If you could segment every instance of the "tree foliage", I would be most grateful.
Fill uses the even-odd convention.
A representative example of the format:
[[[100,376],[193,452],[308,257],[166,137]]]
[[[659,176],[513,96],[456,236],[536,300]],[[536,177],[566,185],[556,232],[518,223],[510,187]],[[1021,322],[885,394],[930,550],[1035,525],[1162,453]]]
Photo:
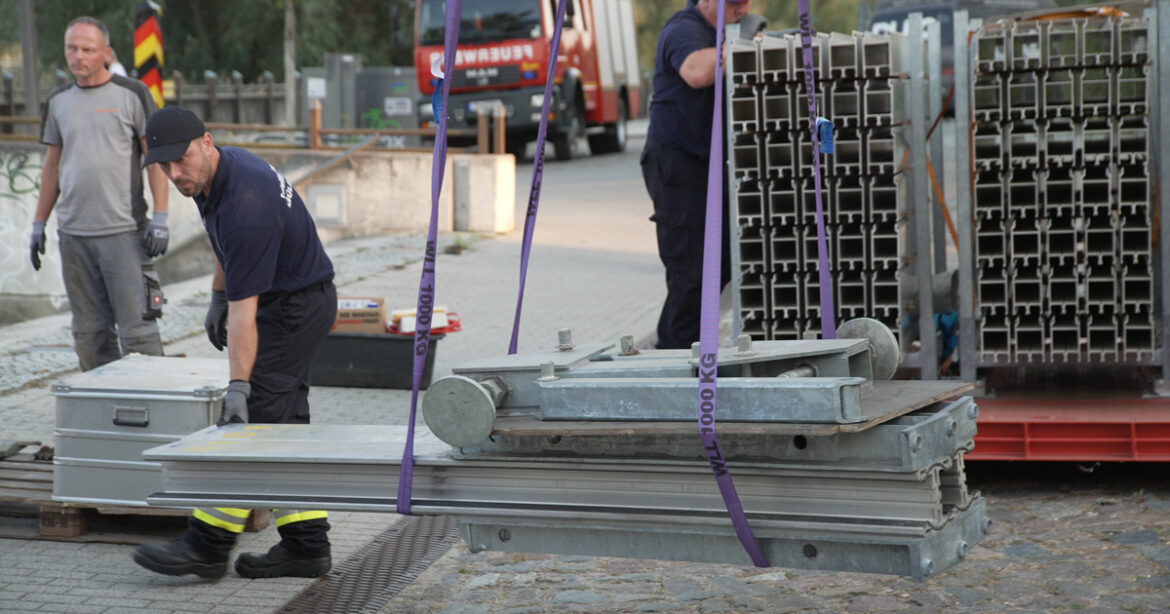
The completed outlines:
[[[168,77],[177,70],[190,80],[202,80],[203,71],[212,70],[225,77],[238,70],[246,81],[253,81],[266,70],[283,80],[283,44],[284,0],[155,0],[162,10],[165,73]],[[411,62],[410,49],[413,14],[411,0],[295,0],[297,15],[297,54],[299,66],[322,65],[325,52],[350,52],[362,54],[367,65],[407,65]],[[111,32],[111,45],[127,69],[132,68],[135,0],[39,0],[35,1],[39,55],[43,71],[66,69],[63,54],[63,38],[67,24],[77,16],[88,15],[104,20]],[[0,0],[0,47],[20,44],[18,0]]]
[[[166,76],[178,70],[189,80],[201,81],[205,70],[213,70],[224,78],[238,70],[246,81],[253,81],[267,69],[283,81],[283,0],[156,0],[162,11]],[[366,66],[410,65],[414,0],[295,0],[297,15],[297,66],[321,66],[326,52],[360,53]],[[135,0],[35,0],[39,53],[42,68],[47,72],[65,68],[62,43],[66,24],[77,16],[88,15],[104,20],[111,32],[111,44],[124,65],[132,69]],[[685,6],[688,0],[638,0],[634,3],[640,62],[644,73],[652,71],[658,34],[668,17]],[[813,28],[822,31],[852,32],[856,25],[858,0],[812,0]],[[790,1],[754,0],[753,11],[768,19],[770,31],[796,27],[796,3]],[[0,0],[0,53],[5,45],[19,45],[18,0]]]

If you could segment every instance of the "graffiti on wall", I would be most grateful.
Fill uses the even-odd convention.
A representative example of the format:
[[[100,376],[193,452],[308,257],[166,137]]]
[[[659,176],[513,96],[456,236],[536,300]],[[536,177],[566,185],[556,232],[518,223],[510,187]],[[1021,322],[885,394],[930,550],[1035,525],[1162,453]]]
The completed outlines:
[[[21,288],[16,279],[34,273],[28,257],[28,234],[34,214],[40,185],[41,165],[44,156],[39,152],[6,149],[0,148],[0,233],[3,239],[0,243],[0,291],[28,293],[28,287]],[[55,255],[46,252],[41,273],[47,269],[52,273],[55,268]],[[64,304],[65,296],[59,291],[49,293],[50,300],[58,307]]]
[[[22,151],[0,151],[0,205],[5,213],[0,221],[0,236],[16,239],[26,233],[31,224],[37,200],[41,168],[39,159],[35,160],[30,152]],[[26,256],[27,241],[5,240],[0,245],[0,288],[3,280],[27,267],[32,267]]]

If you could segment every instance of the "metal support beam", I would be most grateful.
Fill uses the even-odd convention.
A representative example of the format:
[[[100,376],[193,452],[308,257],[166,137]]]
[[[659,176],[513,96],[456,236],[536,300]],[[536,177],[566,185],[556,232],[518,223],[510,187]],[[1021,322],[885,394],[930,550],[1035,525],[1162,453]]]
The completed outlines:
[[[970,166],[970,91],[972,76],[968,38],[968,12],[955,10],[953,19],[954,31],[954,50],[953,54],[955,91],[954,102],[955,157],[956,163],[956,224],[959,236],[958,246],[959,266],[959,338],[960,376],[965,381],[972,382],[976,379],[978,357],[974,313],[974,270],[972,236],[973,229],[971,184],[969,172]]]
[[[1170,97],[1161,93],[1161,84],[1170,84],[1170,45],[1160,45],[1161,34],[1170,32],[1170,0],[1160,0],[1157,4],[1155,36],[1150,36],[1151,53],[1156,63],[1156,86],[1148,88],[1154,100],[1154,120],[1157,126],[1157,157],[1158,196],[1156,205],[1162,220],[1158,245],[1160,251],[1158,261],[1160,268],[1159,276],[1161,284],[1161,323],[1162,377],[1163,385],[1158,387],[1164,389],[1166,381],[1170,380],[1170,352],[1165,351],[1170,337],[1170,261],[1170,224],[1166,223],[1166,215],[1170,213],[1170,120]]]
[[[730,155],[734,138],[732,127],[733,114],[725,111],[724,139],[726,163],[725,167],[726,179],[729,190],[728,215],[722,222],[728,230],[731,279],[732,320],[731,335],[729,341],[733,343],[743,333],[741,288],[742,280],[740,242],[739,205],[739,182],[735,179],[737,169],[734,155]],[[728,26],[725,36],[728,60],[734,49],[758,46],[755,42],[738,41],[738,27]],[[725,89],[723,99],[725,106],[730,105],[735,85],[730,74],[724,79]],[[727,61],[724,66],[731,67],[731,62]],[[728,37],[733,31],[736,36]]]
[[[927,193],[928,189],[926,166],[926,104],[924,53],[922,37],[923,15],[916,12],[908,16],[909,39],[905,48],[906,64],[909,74],[909,92],[907,103],[909,122],[910,169],[906,193],[913,232],[913,270],[918,280],[917,296],[914,301],[917,313],[919,345],[916,361],[921,370],[921,378],[925,380],[937,379],[938,359],[934,318],[932,278],[933,274],[930,200]]]
[[[928,128],[943,111],[944,92],[942,80],[940,24],[933,20],[927,27],[929,103]],[[948,236],[944,218],[938,208],[946,205],[937,201],[931,190],[932,214],[932,230],[934,249],[934,272],[938,273],[947,270],[947,250]],[[943,143],[943,132],[940,125],[931,136],[929,143],[930,158],[940,190],[946,185]]]

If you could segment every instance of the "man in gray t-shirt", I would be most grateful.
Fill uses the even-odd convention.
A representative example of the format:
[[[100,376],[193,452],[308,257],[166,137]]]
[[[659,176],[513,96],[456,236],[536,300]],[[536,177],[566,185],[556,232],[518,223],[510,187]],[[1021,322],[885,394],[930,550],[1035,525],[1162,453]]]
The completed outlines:
[[[146,120],[156,107],[148,88],[142,82],[111,74],[106,66],[110,53],[108,28],[95,18],[83,17],[70,22],[65,35],[65,57],[76,81],[54,91],[48,98],[42,125],[41,141],[48,145],[30,242],[31,262],[38,271],[46,243],[44,226],[55,207],[58,215],[58,232],[63,278],[73,317],[72,324],[75,350],[84,371],[118,359],[124,353],[163,354],[158,326],[147,310],[146,275],[154,275],[148,259],[166,252],[167,241],[167,180],[155,164],[147,169],[154,205],[153,216],[147,221],[140,166]]]

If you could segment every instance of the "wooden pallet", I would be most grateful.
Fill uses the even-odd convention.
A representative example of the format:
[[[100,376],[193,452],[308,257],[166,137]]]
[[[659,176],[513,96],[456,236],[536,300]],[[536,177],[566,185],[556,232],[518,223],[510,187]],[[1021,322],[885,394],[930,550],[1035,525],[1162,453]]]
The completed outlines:
[[[92,521],[103,516],[186,518],[190,513],[189,509],[124,506],[115,506],[54,501],[52,497],[53,489],[53,463],[34,460],[32,455],[22,453],[0,460],[0,505],[5,515],[34,516],[38,519],[38,535],[43,538],[54,539],[83,538],[88,532],[88,528]],[[271,523],[271,512],[267,510],[253,510],[244,529],[249,532],[260,532]]]

